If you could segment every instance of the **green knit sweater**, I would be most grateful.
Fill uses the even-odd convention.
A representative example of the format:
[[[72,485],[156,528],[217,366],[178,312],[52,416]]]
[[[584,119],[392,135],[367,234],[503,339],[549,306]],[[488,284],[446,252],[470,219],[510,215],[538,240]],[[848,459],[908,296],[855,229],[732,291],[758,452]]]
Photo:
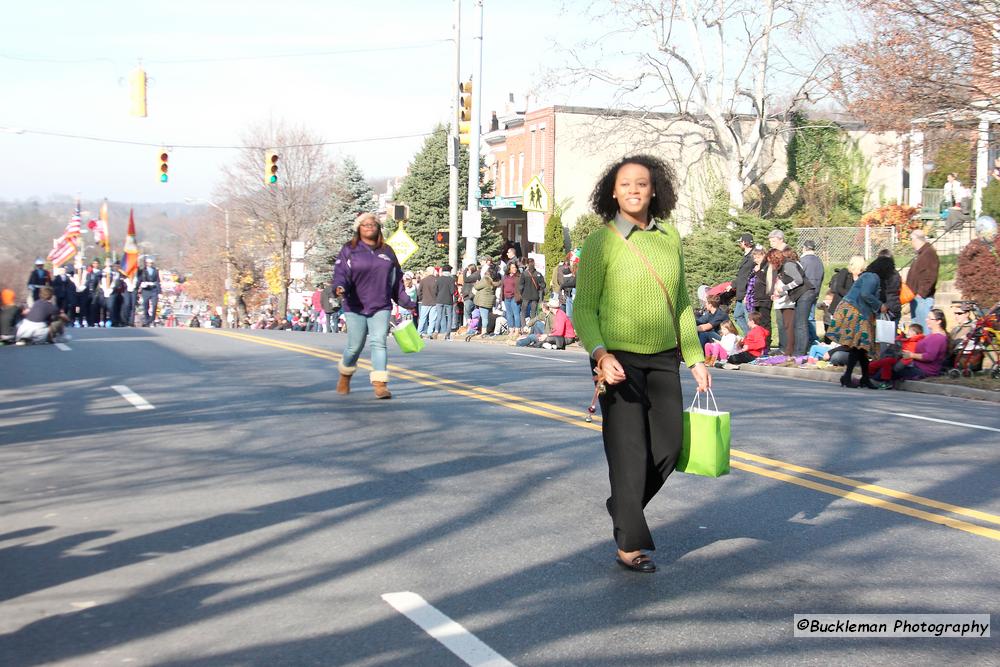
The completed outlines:
[[[689,367],[704,360],[704,354],[698,338],[694,314],[686,288],[680,236],[671,224],[658,222],[656,230],[646,231],[635,229],[627,238],[647,258],[670,293],[676,312],[672,320],[664,294],[644,263],[627,246],[610,225],[591,234],[583,246],[577,277],[576,294],[573,305],[573,324],[585,349],[591,354],[598,348],[645,354],[652,354],[677,348],[676,321],[680,323],[682,356]]]

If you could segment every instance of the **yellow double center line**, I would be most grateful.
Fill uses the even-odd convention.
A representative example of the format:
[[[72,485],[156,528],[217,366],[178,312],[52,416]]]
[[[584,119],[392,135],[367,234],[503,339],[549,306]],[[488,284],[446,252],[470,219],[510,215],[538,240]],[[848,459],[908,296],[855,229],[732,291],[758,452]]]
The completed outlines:
[[[731,467],[741,470],[847,499],[864,504],[1000,541],[1000,530],[919,508],[930,508],[1000,526],[1000,516],[872,484],[739,450],[731,449]],[[600,417],[594,416],[595,423],[586,423],[583,418],[585,412],[538,401],[527,404],[523,397],[494,389],[489,389],[439,377],[423,372],[390,365],[389,369],[395,377],[453,394],[498,405],[510,409],[566,423],[576,427],[601,432]],[[192,331],[217,335],[336,362],[340,361],[342,355],[318,348],[245,334],[211,329],[188,329]],[[358,365],[370,369],[369,363],[361,361]],[[886,498],[904,501],[911,505],[904,505]],[[823,482],[831,482],[842,486],[833,486]]]

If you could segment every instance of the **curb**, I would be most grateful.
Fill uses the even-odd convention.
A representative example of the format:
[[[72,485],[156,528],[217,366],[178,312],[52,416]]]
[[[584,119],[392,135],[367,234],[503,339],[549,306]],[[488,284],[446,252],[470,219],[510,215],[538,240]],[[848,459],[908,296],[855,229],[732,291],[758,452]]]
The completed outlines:
[[[1000,392],[996,392],[947,384],[939,384],[921,381],[904,381],[899,384],[898,390],[918,393],[989,402],[1000,403]],[[840,373],[827,372],[816,369],[804,369],[793,367],[767,366],[755,366],[748,364],[743,364],[739,371],[798,380],[839,384]]]

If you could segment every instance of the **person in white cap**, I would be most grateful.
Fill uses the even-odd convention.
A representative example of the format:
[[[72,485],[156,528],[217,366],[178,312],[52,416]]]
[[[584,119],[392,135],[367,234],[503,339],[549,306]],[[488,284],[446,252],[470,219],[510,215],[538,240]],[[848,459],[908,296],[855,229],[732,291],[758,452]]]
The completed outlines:
[[[51,286],[51,276],[48,271],[44,269],[44,260],[41,258],[37,258],[34,264],[34,268],[29,276],[27,283],[30,299],[30,304],[39,298],[39,291],[41,287]]]

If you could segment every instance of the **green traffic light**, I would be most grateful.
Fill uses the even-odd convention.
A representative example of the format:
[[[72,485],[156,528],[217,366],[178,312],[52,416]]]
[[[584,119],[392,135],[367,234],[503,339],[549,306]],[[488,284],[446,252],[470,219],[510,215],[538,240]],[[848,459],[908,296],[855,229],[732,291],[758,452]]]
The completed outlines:
[[[269,179],[269,183],[271,184],[275,184],[277,181],[277,176],[275,175],[271,175]]]
[[[161,183],[165,183],[168,182],[168,176],[165,172],[164,174],[161,174],[160,179]]]

